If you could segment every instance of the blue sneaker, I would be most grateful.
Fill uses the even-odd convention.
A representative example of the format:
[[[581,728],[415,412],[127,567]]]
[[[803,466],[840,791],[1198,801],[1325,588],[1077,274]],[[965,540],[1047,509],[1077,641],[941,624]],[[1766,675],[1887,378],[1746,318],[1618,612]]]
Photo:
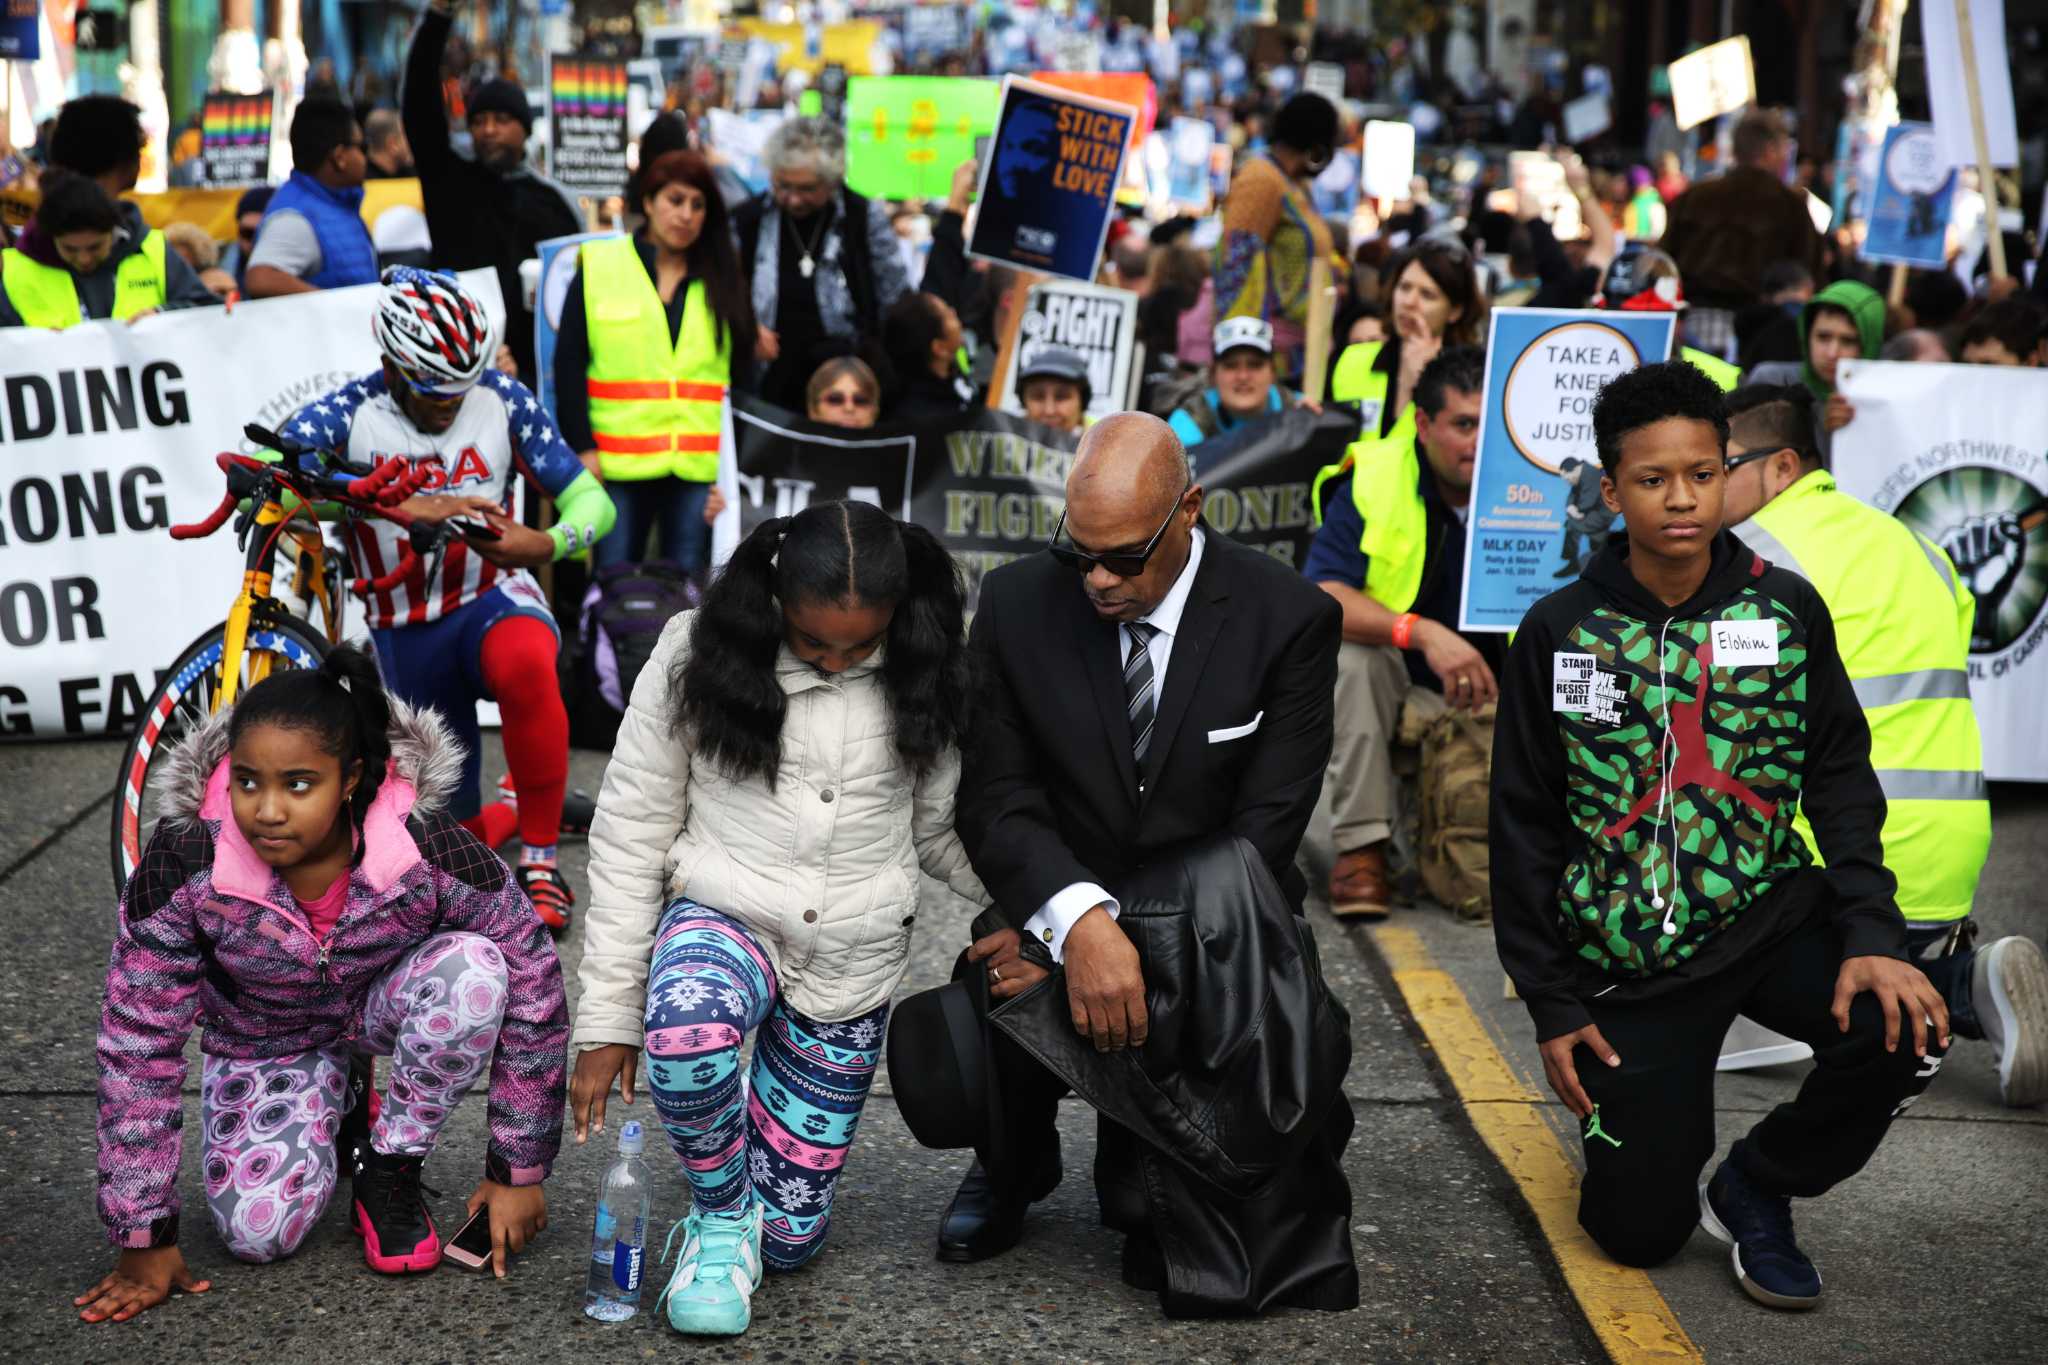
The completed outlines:
[[[1710,1181],[1700,1187],[1701,1224],[1709,1234],[1732,1246],[1732,1269],[1741,1288],[1758,1302],[1781,1309],[1804,1310],[1817,1306],[1823,1286],[1819,1272],[1795,1243],[1789,1199],[1759,1191],[1730,1163],[1724,1160]]]
[[[692,1335],[735,1336],[745,1333],[751,1321],[750,1299],[763,1277],[761,1254],[762,1206],[750,1199],[746,1212],[725,1214],[694,1210],[673,1228],[663,1249],[665,1259],[678,1229],[687,1234],[677,1266],[656,1307],[666,1301],[669,1324],[678,1332]]]

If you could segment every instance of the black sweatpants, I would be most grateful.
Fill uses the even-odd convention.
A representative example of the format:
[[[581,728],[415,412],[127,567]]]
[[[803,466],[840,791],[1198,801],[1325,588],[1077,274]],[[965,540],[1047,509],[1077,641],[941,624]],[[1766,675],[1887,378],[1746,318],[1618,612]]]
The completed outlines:
[[[1598,1107],[1596,1121],[1582,1125],[1587,1170],[1581,1194],[1580,1223],[1612,1258],[1631,1266],[1657,1266],[1677,1253],[1698,1223],[1698,1183],[1715,1147],[1714,1071],[1723,1038],[1737,1013],[1813,1047],[1816,1064],[1795,1099],[1774,1109],[1732,1147],[1729,1159],[1761,1190],[1789,1197],[1816,1197],[1862,1168],[1879,1145],[1893,1117],[1927,1087],[1942,1062],[1931,1028],[1927,1058],[1916,1057],[1906,1020],[1896,1052],[1885,1051],[1883,1009],[1867,991],[1854,999],[1848,1033],[1841,1032],[1830,1012],[1841,959],[1838,936],[1823,918],[1718,976],[1647,1001],[1588,1000],[1594,1022],[1622,1062],[1611,1069],[1582,1045],[1573,1054],[1584,1089]]]

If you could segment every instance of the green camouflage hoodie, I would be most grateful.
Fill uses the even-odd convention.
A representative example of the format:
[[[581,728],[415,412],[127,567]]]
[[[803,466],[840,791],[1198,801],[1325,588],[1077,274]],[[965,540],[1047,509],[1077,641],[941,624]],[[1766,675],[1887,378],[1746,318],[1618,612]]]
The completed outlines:
[[[1844,936],[1845,954],[1901,954],[1904,929],[1879,835],[1886,805],[1869,761],[1869,731],[1835,646],[1833,623],[1813,586],[1722,532],[1715,539],[1709,576],[1690,601],[1669,609],[1634,580],[1625,543],[1609,545],[1580,580],[1543,600],[1526,616],[1502,675],[1490,819],[1496,935],[1502,959],[1546,1039],[1588,1023],[1582,1000],[1596,994],[1641,998],[1715,973],[1801,927],[1821,908],[1831,911]],[[1821,873],[1792,826],[1802,807],[1814,826],[1828,867]]]

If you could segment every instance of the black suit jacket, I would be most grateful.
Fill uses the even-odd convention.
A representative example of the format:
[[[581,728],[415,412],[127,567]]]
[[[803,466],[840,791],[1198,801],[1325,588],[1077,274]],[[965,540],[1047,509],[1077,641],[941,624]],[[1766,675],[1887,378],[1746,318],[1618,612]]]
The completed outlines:
[[[1293,860],[1318,796],[1333,742],[1333,706],[1341,617],[1337,603],[1281,562],[1209,531],[1173,646],[1143,771],[1133,762],[1118,628],[1096,617],[1074,572],[1040,552],[986,575],[969,641],[983,674],[981,704],[959,785],[956,826],[975,869],[1011,923],[1021,927],[1051,896],[1075,882],[1096,881],[1115,894],[1127,875],[1163,853],[1220,833],[1239,834],[1256,848],[1297,910],[1306,888]],[[1212,732],[1242,730],[1248,733],[1212,740]]]

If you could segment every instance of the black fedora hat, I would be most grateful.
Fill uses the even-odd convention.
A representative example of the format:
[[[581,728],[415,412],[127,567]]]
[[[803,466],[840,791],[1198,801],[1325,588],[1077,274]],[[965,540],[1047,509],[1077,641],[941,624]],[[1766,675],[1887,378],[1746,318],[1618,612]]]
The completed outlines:
[[[961,955],[950,983],[906,998],[893,1011],[887,1040],[887,1062],[892,1094],[910,1132],[922,1146],[935,1149],[977,1148],[986,1168],[999,1169],[1006,1165],[1009,1134],[991,1055],[990,998],[986,971]]]

